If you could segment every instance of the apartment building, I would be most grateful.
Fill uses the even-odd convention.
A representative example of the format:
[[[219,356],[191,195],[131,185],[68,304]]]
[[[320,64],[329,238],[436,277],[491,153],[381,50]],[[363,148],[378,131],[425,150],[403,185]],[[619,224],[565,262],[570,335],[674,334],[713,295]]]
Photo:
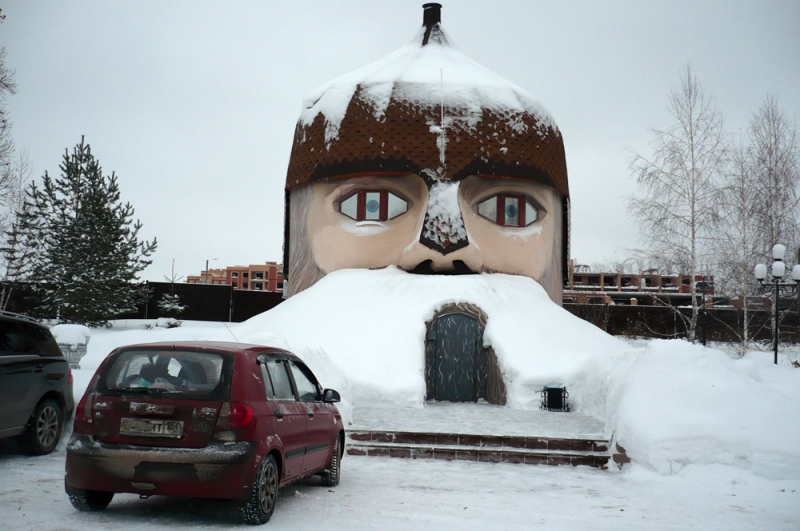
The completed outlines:
[[[662,275],[656,270],[648,270],[638,274],[626,274],[606,272],[592,272],[588,266],[571,264],[568,277],[564,283],[564,303],[595,304],[613,303],[618,304],[653,304],[655,298],[663,302],[682,303],[690,301],[692,282],[694,282],[698,296],[714,297],[714,277],[699,275]]]
[[[267,262],[263,264],[252,264],[245,266],[239,265],[227,267],[223,269],[210,269],[195,276],[187,276],[186,283],[229,285],[235,289],[282,293],[284,281],[283,274],[283,265],[276,262]]]

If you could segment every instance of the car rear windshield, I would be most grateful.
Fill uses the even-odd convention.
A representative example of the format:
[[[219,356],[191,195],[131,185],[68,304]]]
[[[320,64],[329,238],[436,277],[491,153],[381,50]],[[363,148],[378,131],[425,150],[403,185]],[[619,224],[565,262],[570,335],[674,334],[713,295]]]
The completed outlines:
[[[179,395],[184,398],[227,400],[230,394],[230,378],[232,362],[232,355],[205,351],[175,350],[148,350],[123,351],[107,366],[98,383],[98,391],[105,392],[127,394],[127,393]]]

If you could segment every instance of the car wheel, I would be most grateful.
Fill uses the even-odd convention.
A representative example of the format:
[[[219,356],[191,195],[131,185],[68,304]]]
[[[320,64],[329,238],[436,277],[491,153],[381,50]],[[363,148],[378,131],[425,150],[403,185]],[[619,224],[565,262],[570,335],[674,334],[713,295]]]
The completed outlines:
[[[335,486],[339,484],[340,480],[340,474],[342,453],[341,438],[337,436],[332,453],[331,459],[327,469],[321,476],[322,480],[322,485],[327,486]]]
[[[43,455],[52,452],[55,448],[61,436],[63,427],[63,413],[59,404],[55,400],[47,398],[41,401],[36,407],[28,423],[26,432],[23,436],[25,439],[27,449],[30,454],[37,455]]]
[[[70,501],[74,508],[81,511],[99,511],[105,509],[110,503],[114,496],[114,492],[109,492],[89,490],[83,490],[76,494],[69,494]]]
[[[245,523],[256,525],[264,524],[268,522],[274,511],[277,497],[279,482],[279,474],[277,464],[273,455],[269,454],[266,458],[259,469],[251,490],[252,490],[250,498],[246,506],[240,509],[240,516]]]

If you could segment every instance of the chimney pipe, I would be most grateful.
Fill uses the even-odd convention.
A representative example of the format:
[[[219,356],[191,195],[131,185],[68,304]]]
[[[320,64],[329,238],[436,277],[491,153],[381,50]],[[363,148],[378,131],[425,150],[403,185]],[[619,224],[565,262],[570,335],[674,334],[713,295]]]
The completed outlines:
[[[441,11],[442,5],[438,3],[427,3],[422,6],[424,11],[423,18],[423,26],[429,27],[441,22]]]

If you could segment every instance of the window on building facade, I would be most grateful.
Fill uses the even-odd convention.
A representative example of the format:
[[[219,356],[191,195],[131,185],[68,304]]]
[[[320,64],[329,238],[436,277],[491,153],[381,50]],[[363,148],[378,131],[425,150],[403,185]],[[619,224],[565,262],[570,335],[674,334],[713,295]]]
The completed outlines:
[[[249,273],[247,272],[243,272],[242,275],[243,278],[247,278],[249,277]]]
[[[253,285],[253,289],[256,290],[261,290],[263,289],[263,285],[262,282],[254,282]]]
[[[257,272],[254,272],[253,279],[256,280],[263,280],[263,272],[259,271],[255,271]]]
[[[339,202],[340,212],[350,218],[357,221],[388,221],[408,211],[408,201],[386,190],[361,190]]]
[[[231,274],[232,278],[238,278],[238,272],[232,272]]]
[[[236,281],[232,282],[232,284],[233,288],[237,288],[238,287],[238,283]]]
[[[248,289],[248,284],[247,282],[243,282],[242,285],[242,289]]]

